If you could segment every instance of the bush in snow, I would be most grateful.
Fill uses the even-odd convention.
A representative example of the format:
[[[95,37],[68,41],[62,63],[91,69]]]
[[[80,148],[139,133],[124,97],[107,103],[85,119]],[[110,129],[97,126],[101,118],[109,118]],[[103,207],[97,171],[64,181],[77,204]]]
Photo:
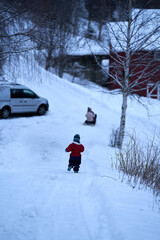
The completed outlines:
[[[160,150],[159,146],[155,145],[154,142],[154,137],[152,141],[148,141],[148,144],[144,146],[137,140],[135,136],[131,136],[129,141],[126,145],[123,150],[121,150],[117,153],[116,154],[116,161],[115,166],[119,171],[123,173],[122,181],[125,177],[127,177],[128,183],[135,187],[136,185],[148,187],[152,190],[155,196],[158,197],[160,196]]]
[[[110,139],[109,146],[113,147],[117,147],[119,132],[119,127],[118,129],[114,130],[116,129],[112,129],[112,134],[111,132]]]

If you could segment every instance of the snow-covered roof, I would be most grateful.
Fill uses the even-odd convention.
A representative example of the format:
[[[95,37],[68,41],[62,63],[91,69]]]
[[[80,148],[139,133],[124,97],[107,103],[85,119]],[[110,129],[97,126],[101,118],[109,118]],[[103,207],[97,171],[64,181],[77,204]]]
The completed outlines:
[[[106,55],[109,54],[109,41],[110,41],[113,49],[117,51],[126,51],[127,43],[127,35],[128,21],[119,21],[117,22],[108,22],[103,26],[102,31],[102,41],[100,42],[97,40],[84,37],[84,31],[80,36],[72,37],[68,47],[67,53],[70,55],[89,55],[93,53],[97,55],[104,54]],[[130,35],[130,46],[132,50],[154,50],[160,48],[160,9],[132,9],[132,19]],[[99,31],[98,27],[96,23],[92,23],[92,26],[97,35]],[[87,27],[85,30],[86,31]]]
[[[131,49],[138,50],[144,49],[145,50],[150,50],[159,49],[160,47],[160,10],[158,9],[150,9],[144,10],[138,9],[134,9],[132,12],[132,18],[130,36],[130,43]],[[107,32],[103,31],[103,34],[108,34],[110,40],[113,48],[117,50],[118,51],[125,51],[127,44],[127,33],[128,23],[127,21],[125,22],[117,22],[107,23],[106,26],[106,31]]]
[[[105,48],[104,50],[103,44],[101,44],[97,41],[93,39],[89,39],[82,37],[75,37],[77,38],[73,38],[68,49],[69,56],[70,55],[89,55],[93,53],[93,54],[98,55],[109,54],[109,48],[107,52]]]
[[[104,48],[103,44],[97,40],[98,38],[99,28],[99,24],[96,22],[91,20],[90,27],[93,31],[93,34],[91,38],[88,38],[86,37],[88,33],[88,24],[86,20],[82,18],[80,23],[79,30],[77,36],[73,36],[73,34],[70,38],[69,44],[67,48],[67,53],[70,55],[89,55],[93,53],[94,54],[98,55],[109,54],[109,51],[105,49]]]

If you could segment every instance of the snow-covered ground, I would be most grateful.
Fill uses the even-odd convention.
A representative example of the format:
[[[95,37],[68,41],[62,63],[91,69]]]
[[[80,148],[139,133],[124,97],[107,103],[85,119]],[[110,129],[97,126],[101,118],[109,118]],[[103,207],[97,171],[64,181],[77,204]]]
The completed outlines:
[[[111,240],[160,240],[160,214],[151,192],[132,188],[120,179],[117,171],[111,168],[111,163],[114,159],[115,149],[109,147],[109,141],[112,128],[118,127],[120,116],[121,96],[109,95],[95,89],[88,89],[55,76],[42,70],[40,82],[35,77],[34,81],[22,81],[21,77],[17,80],[30,87],[38,94],[48,99],[50,106],[49,112],[45,116],[13,117],[6,120],[0,119],[0,240]],[[127,131],[135,131],[143,143],[148,138],[152,138],[155,128],[158,135],[160,131],[160,101],[151,100],[152,105],[148,105],[149,112],[141,105],[134,100],[130,100],[128,106]],[[67,171],[69,155],[64,149],[72,142],[73,136],[78,133],[81,137],[81,142],[85,147],[85,151],[82,155],[82,162],[79,174]],[[88,106],[92,108],[98,115],[96,127],[81,125],[85,119],[85,114]],[[144,102],[149,103],[145,98]]]

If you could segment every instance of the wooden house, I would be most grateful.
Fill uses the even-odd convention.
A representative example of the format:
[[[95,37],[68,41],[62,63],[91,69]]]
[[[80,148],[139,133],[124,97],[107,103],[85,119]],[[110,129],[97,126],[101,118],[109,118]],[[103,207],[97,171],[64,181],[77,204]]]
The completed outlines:
[[[134,93],[140,96],[148,97],[157,98],[160,100],[160,51],[156,50],[139,50],[132,55],[130,62],[130,70],[129,83],[132,89],[130,93]],[[115,54],[111,52],[110,54],[109,61],[109,78],[108,83],[107,85],[109,89],[118,89],[120,86],[114,80],[114,76],[118,76],[117,77],[122,83],[124,76],[124,70],[121,64],[120,63],[125,57],[125,52],[118,52]],[[135,85],[134,87],[132,86]]]
[[[160,10],[155,10],[151,9],[147,10],[142,10],[136,9],[132,11],[132,16],[130,30],[130,39],[127,39],[128,35],[128,22],[124,22],[109,24],[112,31],[110,35],[109,71],[108,89],[114,89],[123,88],[124,80],[124,75],[127,74],[126,68],[127,60],[127,51],[129,51],[129,63],[128,90],[129,94],[132,93],[138,94],[139,96],[152,97],[160,99]],[[129,44],[129,48],[127,48],[127,44]]]

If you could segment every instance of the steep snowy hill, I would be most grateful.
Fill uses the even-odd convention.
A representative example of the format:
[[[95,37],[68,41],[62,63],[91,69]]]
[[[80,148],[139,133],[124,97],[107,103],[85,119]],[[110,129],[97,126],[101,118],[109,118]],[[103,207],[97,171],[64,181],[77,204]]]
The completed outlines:
[[[119,126],[121,97],[108,94],[96,89],[88,89],[58,78],[50,73],[46,73],[43,69],[39,69],[39,74],[33,74],[31,82],[25,73],[25,82],[20,75],[16,80],[32,88],[39,95],[48,98],[51,110],[44,116],[20,117],[13,117],[6,120],[0,120],[0,194],[1,198],[0,205],[0,239],[5,240],[94,240],[160,240],[160,217],[157,204],[155,204],[151,192],[133,189],[121,181],[117,172],[111,168],[111,163],[114,159],[114,149],[108,146],[112,128]],[[140,139],[145,142],[146,137],[152,138],[154,129],[160,133],[160,103],[153,99],[150,106],[144,98],[144,102],[148,105],[149,113],[144,107],[133,100],[129,101],[127,121],[127,131],[135,131]],[[76,133],[80,134],[82,144],[86,147],[82,156],[82,162],[79,174],[67,171],[69,154],[64,151]],[[98,114],[97,125],[93,127],[82,125],[88,105]]]

